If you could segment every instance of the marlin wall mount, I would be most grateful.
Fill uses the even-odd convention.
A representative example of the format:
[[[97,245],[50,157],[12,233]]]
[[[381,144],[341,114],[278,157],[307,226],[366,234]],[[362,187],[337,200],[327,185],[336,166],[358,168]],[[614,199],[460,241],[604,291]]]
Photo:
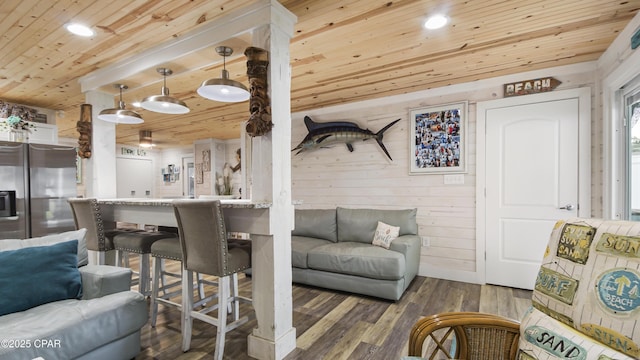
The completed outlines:
[[[308,131],[307,136],[292,151],[298,150],[296,155],[302,152],[312,150],[319,148],[325,148],[337,143],[345,143],[349,151],[354,152],[353,143],[357,141],[365,141],[369,139],[374,139],[378,144],[390,160],[393,160],[382,141],[384,132],[397,123],[400,119],[393,121],[376,133],[366,129],[362,129],[356,123],[341,121],[337,122],[315,123],[309,116],[305,116],[304,121]]]

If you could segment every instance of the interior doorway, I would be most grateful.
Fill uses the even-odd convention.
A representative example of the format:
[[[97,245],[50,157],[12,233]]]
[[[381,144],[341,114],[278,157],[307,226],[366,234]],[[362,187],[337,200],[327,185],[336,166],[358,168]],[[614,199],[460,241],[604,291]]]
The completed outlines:
[[[195,196],[195,178],[194,157],[182,157],[183,179],[183,197],[194,198]]]
[[[479,259],[485,259],[485,282],[493,284],[528,289],[533,288],[548,239],[554,224],[557,220],[579,216],[589,216],[590,209],[590,89],[575,89],[542,94],[508,98],[478,103],[478,144],[477,209],[478,247],[482,246],[483,254],[479,254]]]

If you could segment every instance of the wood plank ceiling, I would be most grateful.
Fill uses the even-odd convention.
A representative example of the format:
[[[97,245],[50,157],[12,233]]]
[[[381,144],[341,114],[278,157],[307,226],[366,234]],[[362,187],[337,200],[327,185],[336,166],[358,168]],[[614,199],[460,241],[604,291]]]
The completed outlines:
[[[595,60],[603,53],[617,35],[640,9],[640,0],[622,0],[401,0],[397,1],[363,0],[281,0],[282,4],[298,17],[290,49],[292,70],[292,111],[296,112],[338,104],[411,92],[531,70]],[[60,110],[57,120],[60,137],[78,138],[75,127],[85,95],[81,92],[78,79],[92,72],[129,57],[143,50],[166,42],[249,4],[251,0],[135,0],[88,1],[67,0],[1,0],[0,14],[0,99],[9,102]],[[212,47],[165,65],[176,73],[166,79],[171,94],[187,103],[192,112],[185,115],[167,115],[134,108],[146,121],[141,125],[117,125],[117,143],[137,145],[139,129],[151,130],[160,148],[176,145],[189,145],[195,140],[205,138],[229,139],[239,137],[241,122],[248,118],[248,103],[224,104],[200,98],[195,91],[203,80],[220,77],[223,62]],[[129,86],[123,97],[127,104],[161,92],[162,77],[151,68],[131,78],[115,80]],[[236,37],[223,44],[234,47],[234,54],[227,60],[226,67],[232,78],[247,84],[244,50],[251,40]],[[92,38],[80,38],[68,33],[62,26],[71,20],[82,21],[98,32]],[[451,22],[443,29],[428,32],[421,27],[426,16],[435,12],[446,13]],[[114,94],[117,104],[117,92],[109,86],[104,91]]]

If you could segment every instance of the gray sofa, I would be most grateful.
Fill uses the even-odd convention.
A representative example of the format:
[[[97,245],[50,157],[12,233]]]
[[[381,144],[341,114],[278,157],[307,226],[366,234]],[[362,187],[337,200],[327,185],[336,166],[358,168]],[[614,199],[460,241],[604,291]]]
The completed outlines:
[[[416,209],[398,210],[358,209],[350,209],[338,207],[337,209],[295,209],[295,227],[292,233],[292,270],[293,282],[377,297],[397,301],[402,295],[418,272],[421,245],[416,220]],[[389,249],[371,244],[379,221],[391,225],[400,227],[399,237],[392,241]]]
[[[43,303],[21,311],[12,312],[6,302],[0,310],[5,315],[0,316],[0,337],[3,342],[0,347],[0,359],[32,359],[40,357],[47,360],[62,359],[132,359],[140,352],[140,329],[148,320],[147,304],[143,296],[130,290],[131,270],[107,265],[89,265],[85,239],[86,229],[25,240],[0,240],[0,254],[6,262],[11,261],[10,257],[23,256],[37,264],[42,256],[41,249],[72,245],[77,241],[77,245],[66,252],[77,250],[77,254],[64,254],[67,263],[77,260],[68,267],[75,277],[74,282],[79,283],[76,297]],[[13,276],[14,287],[7,292],[7,282],[0,283],[4,296],[14,297],[13,303],[22,303],[24,299],[37,302],[50,285],[45,283],[30,288],[22,281],[22,276]],[[20,270],[32,277],[30,283],[48,275],[35,268],[31,270]],[[57,258],[52,266],[39,266],[48,270],[56,267]],[[13,270],[4,267],[4,274]],[[54,280],[64,276],[54,274]],[[73,257],[69,262],[67,255]]]

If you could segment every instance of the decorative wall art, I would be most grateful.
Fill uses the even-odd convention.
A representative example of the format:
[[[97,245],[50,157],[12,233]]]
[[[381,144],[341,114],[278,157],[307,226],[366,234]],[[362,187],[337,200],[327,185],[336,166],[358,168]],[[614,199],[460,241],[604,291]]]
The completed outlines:
[[[302,152],[324,147],[328,147],[337,143],[344,143],[350,152],[354,151],[353,143],[370,139],[374,139],[390,160],[393,160],[382,141],[384,132],[397,123],[400,119],[391,122],[376,133],[369,130],[360,128],[356,123],[343,121],[319,123],[313,121],[309,116],[305,116],[304,121],[308,131],[307,135],[292,151],[298,150],[296,155]]]
[[[410,111],[410,143],[410,174],[434,173],[466,173],[466,116],[467,102],[461,102],[452,104],[415,109]]]
[[[202,170],[206,172],[212,171],[211,170],[211,151],[208,149],[202,151]]]
[[[81,107],[80,120],[76,123],[76,128],[79,134],[80,134],[78,142],[79,148],[78,153],[80,157],[85,158],[91,158],[92,142],[92,104],[82,104]]]
[[[268,93],[267,71],[269,64],[269,52],[263,49],[255,47],[248,47],[244,53],[247,59],[247,74],[250,86],[250,92],[249,109],[251,114],[247,122],[246,129],[247,134],[253,137],[265,135],[270,132],[273,126],[271,114],[271,108],[270,99]]]
[[[195,178],[196,184],[202,184],[204,183],[203,176],[203,164],[201,163],[196,163],[195,166]]]

